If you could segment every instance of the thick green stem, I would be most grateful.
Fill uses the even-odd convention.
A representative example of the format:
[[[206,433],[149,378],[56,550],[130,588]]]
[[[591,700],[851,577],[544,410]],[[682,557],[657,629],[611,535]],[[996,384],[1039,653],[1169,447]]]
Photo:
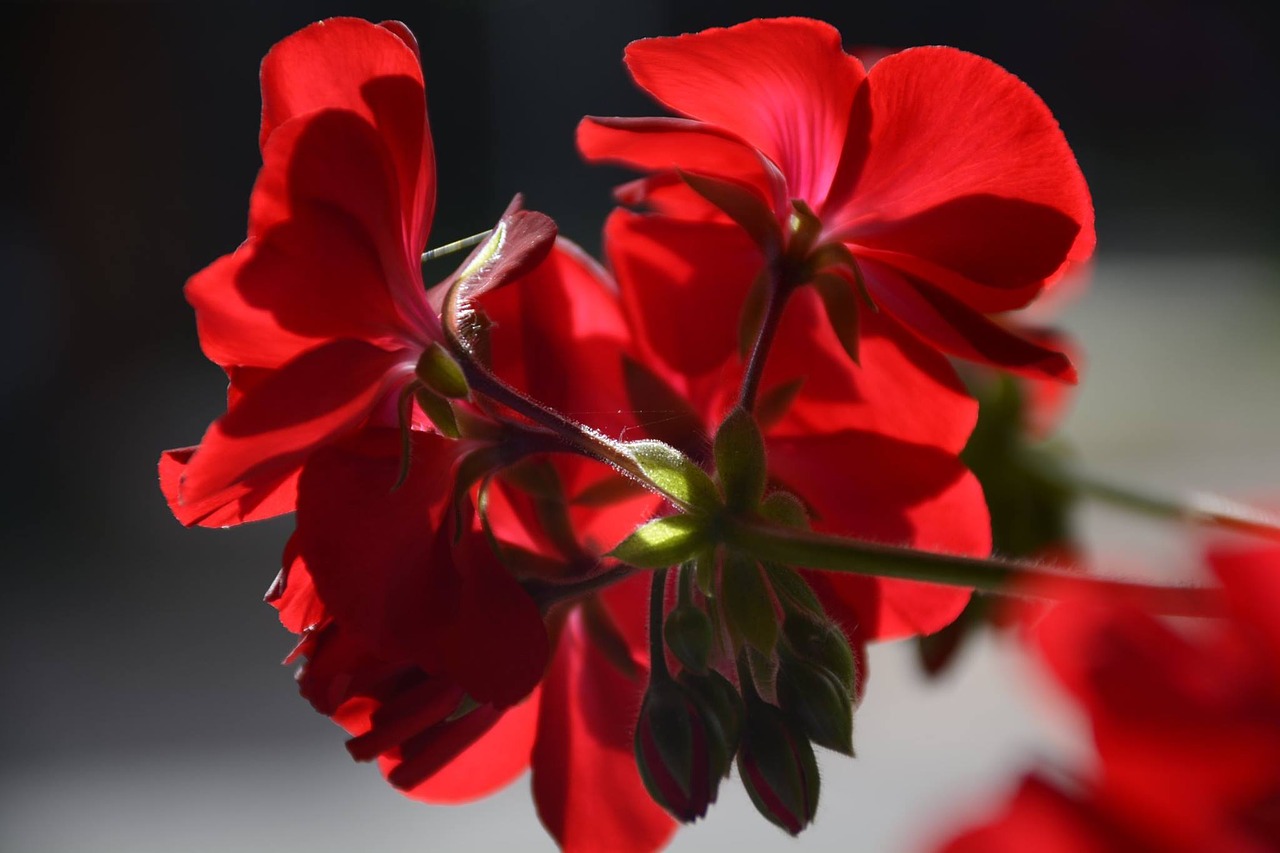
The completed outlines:
[[[1178,616],[1215,616],[1224,611],[1220,592],[1208,588],[1159,586],[1064,571],[1024,562],[933,553],[781,527],[731,520],[725,522],[726,541],[763,561],[822,570],[937,583],[1007,594],[1072,598],[1079,595],[1100,593],[1111,599],[1130,602],[1151,611]]]
[[[1031,452],[1026,455],[1026,466],[1043,480],[1069,492],[1137,513],[1178,522],[1211,527],[1280,541],[1280,517],[1241,503],[1207,493],[1193,493],[1183,496],[1156,494],[1094,476],[1062,459],[1043,452]]]

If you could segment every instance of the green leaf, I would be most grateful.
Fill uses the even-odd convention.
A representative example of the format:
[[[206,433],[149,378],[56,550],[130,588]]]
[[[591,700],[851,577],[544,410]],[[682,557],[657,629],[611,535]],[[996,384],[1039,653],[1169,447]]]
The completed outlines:
[[[779,627],[770,590],[755,559],[746,555],[729,552],[725,556],[721,580],[723,608],[731,631],[765,655],[771,654],[778,636]]]
[[[653,520],[642,526],[613,549],[609,555],[623,562],[639,568],[664,568],[684,562],[705,546],[707,537],[702,527],[702,520],[691,515],[674,515]]]
[[[765,569],[769,580],[788,612],[793,609],[786,604],[818,614],[824,614],[824,609],[809,585],[798,572],[791,568],[769,563],[765,563]]]
[[[718,492],[710,476],[685,455],[666,443],[654,440],[643,440],[625,443],[621,446],[632,456],[648,479],[661,490],[696,512],[705,513],[712,511],[720,505]]]
[[[764,440],[753,417],[743,408],[735,407],[722,424],[716,434],[714,448],[717,475],[724,493],[726,505],[731,509],[739,512],[752,510],[758,506],[763,496],[767,478],[767,470]]]
[[[416,366],[416,374],[430,389],[447,398],[461,399],[469,397],[470,390],[462,369],[455,359],[438,343],[434,342],[425,349]]]

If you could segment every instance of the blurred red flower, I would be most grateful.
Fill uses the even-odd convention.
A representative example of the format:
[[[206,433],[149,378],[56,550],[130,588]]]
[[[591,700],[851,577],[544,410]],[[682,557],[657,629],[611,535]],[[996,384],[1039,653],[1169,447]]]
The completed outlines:
[[[1070,784],[1054,782],[1038,774],[1027,778],[1005,811],[988,824],[966,832],[942,848],[949,853],[1035,849],[1061,851],[1262,851],[1280,848],[1280,547],[1246,550],[1214,549],[1209,560],[1223,585],[1228,604],[1228,618],[1177,629],[1143,612],[1099,600],[1060,606],[1048,616],[1038,631],[1039,646],[1052,672],[1089,718],[1098,757],[1098,773]]]
[[[1095,244],[1091,199],[1077,163],[1049,109],[1023,82],[989,61],[949,47],[916,47],[883,57],[869,70],[842,49],[838,31],[816,20],[789,18],[757,21],[683,36],[635,41],[626,50],[626,62],[637,84],[683,118],[586,118],[579,127],[578,144],[586,159],[650,171],[652,176],[619,189],[619,198],[688,220],[725,221],[725,215],[681,180],[683,172],[728,182],[739,217],[779,253],[796,240],[815,241],[801,250],[814,266],[866,289],[874,303],[922,339],[950,354],[1020,372],[1074,380],[1074,371],[1066,355],[1011,333],[986,315],[1023,307],[1071,264],[1087,260]],[[808,234],[797,199],[816,215],[821,230]],[[828,246],[843,246],[853,258],[822,252]]]

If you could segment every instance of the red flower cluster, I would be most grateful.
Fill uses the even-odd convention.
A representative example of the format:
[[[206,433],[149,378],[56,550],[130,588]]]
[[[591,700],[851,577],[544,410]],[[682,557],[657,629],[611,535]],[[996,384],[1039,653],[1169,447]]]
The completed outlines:
[[[1011,334],[986,315],[1022,306],[1093,247],[1092,213],[1083,177],[1046,107],[1021,82],[985,60],[942,47],[896,53],[866,73],[826,24],[791,18],[632,44],[627,60],[639,84],[689,119],[586,119],[578,140],[588,159],[626,162],[653,173],[619,192],[651,212],[616,211],[605,226],[607,270],[560,238],[549,218],[514,205],[452,277],[428,288],[420,266],[434,212],[435,167],[417,44],[402,24],[336,19],[312,25],[275,46],[262,64],[262,168],[252,194],[247,241],[188,282],[203,349],[229,376],[228,408],[197,446],[163,454],[160,485],[180,522],[220,527],[296,511],[296,528],[269,599],[296,634],[302,695],[350,732],[353,757],[377,761],[393,785],[424,801],[455,802],[488,794],[531,766],[539,816],[565,849],[655,849],[681,820],[702,816],[734,759],[759,811],[793,834],[812,820],[819,787],[812,743],[851,752],[850,716],[866,680],[860,656],[866,641],[934,632],[953,620],[968,601],[968,589],[765,562],[713,534],[729,517],[953,554],[986,555],[992,542],[983,492],[960,458],[977,410],[943,352],[1058,379],[1075,375],[1062,354]],[[676,507],[689,547],[649,542],[637,526]],[[679,568],[669,586],[632,576],[651,561]],[[584,426],[558,413],[593,413]]]
[[[1074,853],[1113,851],[1268,851],[1280,848],[1280,621],[1280,547],[1263,550],[1217,550],[1209,559],[1228,596],[1228,619],[1181,632],[1143,612],[1099,600],[1063,605],[1054,610],[1038,630],[1038,645],[1052,673],[1090,720],[1098,759],[1097,773],[1066,784],[1037,773],[1027,777],[1004,812],[987,825],[970,830],[942,848],[949,853],[986,853],[1042,849]]]

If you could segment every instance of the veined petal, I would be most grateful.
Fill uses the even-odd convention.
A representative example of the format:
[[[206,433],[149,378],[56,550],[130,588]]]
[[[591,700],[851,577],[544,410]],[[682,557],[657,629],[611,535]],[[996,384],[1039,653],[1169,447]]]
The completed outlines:
[[[330,109],[297,117],[274,131],[264,152],[264,163],[250,199],[249,236],[254,239],[281,222],[323,209],[333,218],[346,220],[354,238],[363,241],[375,250],[381,264],[383,281],[406,325],[428,338],[438,337],[438,317],[428,308],[422,287],[419,249],[409,244],[401,226],[402,206],[394,161],[377,129],[354,112]]]
[[[684,222],[656,216],[645,216],[617,210],[608,218],[605,228],[606,251],[619,282],[623,301],[641,346],[675,371],[688,377],[702,375],[722,365],[738,351],[739,316],[749,287],[763,265],[763,254],[737,225],[708,222]]]
[[[1018,291],[999,306],[989,291],[956,296],[983,310],[1001,310],[1021,304],[1030,296],[1024,289],[1051,277],[1068,262],[1086,259],[1095,245],[1092,204],[1085,181],[1058,124],[1040,98],[1019,79],[988,60],[952,48],[928,47],[907,49],[880,60],[865,80],[868,123],[864,150],[846,149],[841,179],[823,215],[826,228],[860,244],[918,256],[988,287]]]
[[[977,419],[977,406],[946,358],[914,338],[881,314],[859,303],[859,333],[860,365],[850,362],[824,315],[818,296],[809,288],[796,292],[784,313],[762,383],[764,390],[802,379],[798,394],[782,419],[768,429],[771,436],[801,437],[850,429],[866,431],[958,453],[965,445]]]
[[[801,18],[750,21],[727,29],[712,29],[679,37],[647,39],[630,43],[624,58],[636,82],[664,105],[681,114],[710,123],[734,133],[769,157],[784,174],[792,197],[803,198],[816,208],[824,201],[839,164],[854,95],[865,74],[859,61],[842,50],[839,32],[825,23]]]
[[[497,376],[541,403],[614,436],[634,421],[625,412],[621,358],[629,347],[630,333],[622,314],[613,283],[607,272],[572,242],[558,237],[550,255],[516,283],[490,291],[479,298],[479,304],[493,325],[489,335],[492,369]]]
[[[621,118],[587,117],[580,122],[577,132],[578,149],[588,162],[613,164],[645,171],[672,173],[676,170],[713,176],[739,183],[752,190],[779,216],[785,215],[790,200],[784,177],[752,147],[731,134],[701,122],[675,118]],[[644,200],[633,195],[633,204]]]
[[[407,28],[395,21],[377,25],[355,18],[333,18],[309,26],[278,43],[264,59],[261,72],[263,108],[260,144],[264,151],[273,132],[291,119],[327,109],[341,109],[357,114],[378,130],[394,163],[403,218],[403,229],[396,232],[418,254],[424,249],[435,203],[435,166],[431,137],[426,118],[425,89],[416,42]]]
[[[564,851],[651,851],[660,848],[675,830],[676,824],[650,797],[637,770],[631,740],[648,673],[641,667],[629,677],[592,643],[580,610],[571,614],[564,624],[543,689],[537,740],[533,754],[533,792],[540,819]]]
[[[815,529],[875,542],[907,545],[924,550],[984,556],[990,551],[990,525],[982,492],[975,477],[952,454],[933,447],[907,443],[871,433],[848,431],[835,434],[768,439],[770,465],[785,487],[802,496],[813,511]],[[836,618],[864,639],[886,639],[934,632],[953,621],[970,597],[967,589],[923,583],[825,572],[809,572],[809,578]]]
[[[182,506],[201,506],[218,501],[229,503],[245,493],[271,487],[292,474],[318,448],[356,430],[366,422],[377,404],[407,375],[405,352],[389,352],[360,341],[340,340],[304,353],[247,390],[226,413],[211,425],[194,456],[189,461],[178,492]]]
[[[861,264],[864,279],[876,303],[921,338],[944,351],[961,358],[997,367],[1033,378],[1045,378],[1068,382],[1076,382],[1076,371],[1066,354],[1018,336],[950,295],[877,262],[866,261]]]
[[[451,467],[466,446],[430,433],[413,432],[408,479],[392,492],[400,470],[400,437],[395,430],[378,428],[314,454],[299,480],[297,548],[335,620],[373,645],[454,682],[477,701],[505,708],[527,695],[541,676],[548,653],[546,633],[537,606],[500,563],[479,531],[467,530],[456,544],[453,526],[443,517],[452,491]]]
[[[501,714],[487,731],[482,734],[450,761],[417,785],[404,791],[407,796],[430,803],[457,804],[476,800],[504,788],[528,769],[536,734],[540,703],[540,690],[536,689],[528,698]],[[389,778],[404,759],[393,756],[380,758],[380,767]]]
[[[187,447],[162,452],[159,464],[160,486],[170,509],[184,526],[225,527],[253,521],[263,520],[292,512],[296,503],[297,471],[293,471],[277,479],[261,480],[226,489],[206,500],[187,503],[180,498],[181,485],[186,469],[198,447]]]

